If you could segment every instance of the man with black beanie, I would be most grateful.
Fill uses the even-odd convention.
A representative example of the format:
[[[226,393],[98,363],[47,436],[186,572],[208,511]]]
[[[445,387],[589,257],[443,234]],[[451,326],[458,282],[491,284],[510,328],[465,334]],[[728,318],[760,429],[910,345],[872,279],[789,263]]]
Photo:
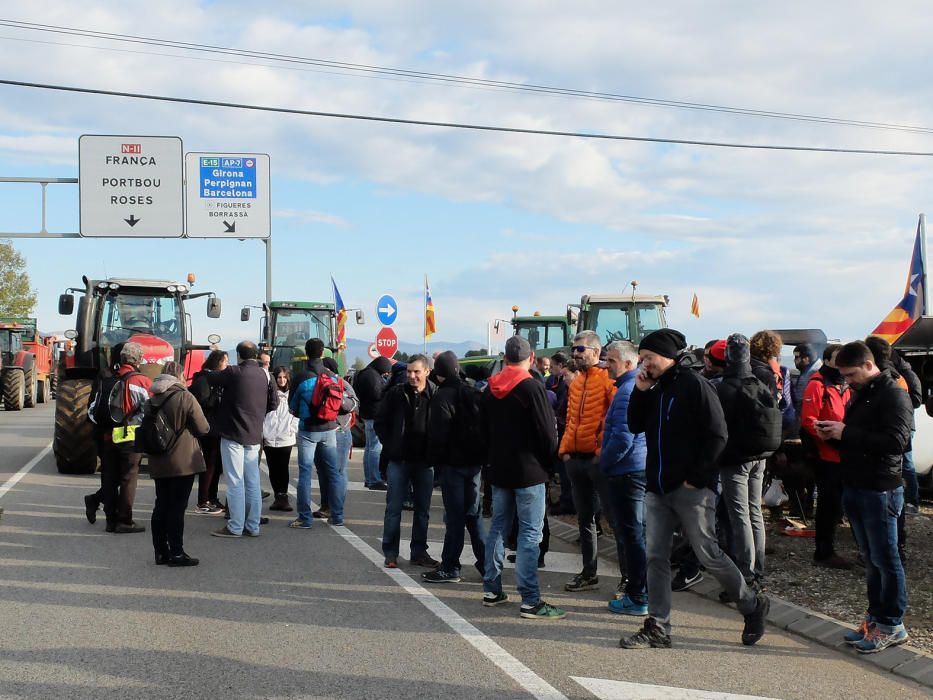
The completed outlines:
[[[434,375],[439,385],[431,401],[428,432],[428,461],[435,466],[436,477],[440,482],[445,512],[445,535],[440,568],[421,574],[424,581],[431,583],[458,582],[460,578],[460,558],[464,545],[464,529],[468,530],[478,572],[483,573],[485,557],[485,535],[480,506],[480,474],[485,458],[479,423],[479,391],[461,379],[459,365],[455,353],[446,350],[435,358]]]
[[[646,469],[647,484],[646,505],[649,616],[638,633],[620,640],[620,647],[628,649],[671,647],[671,577],[670,557],[674,530],[680,525],[702,565],[721,583],[746,619],[741,642],[752,646],[763,636],[770,600],[750,588],[738,568],[719,548],[715,527],[717,464],[727,442],[727,429],[721,405],[710,383],[681,363],[686,345],[684,335],[674,329],[661,329],[646,336],[638,347],[641,366],[629,404],[628,423],[632,433],[645,432],[648,447]]]

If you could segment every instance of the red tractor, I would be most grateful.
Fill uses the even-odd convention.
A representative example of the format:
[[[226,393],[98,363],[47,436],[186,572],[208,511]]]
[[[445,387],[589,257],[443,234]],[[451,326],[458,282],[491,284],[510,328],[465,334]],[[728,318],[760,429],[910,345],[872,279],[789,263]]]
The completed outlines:
[[[48,348],[35,332],[35,319],[17,319],[0,321],[0,385],[5,409],[14,411],[32,407],[39,403],[47,402],[50,397],[50,383],[51,355]]]
[[[119,358],[113,349],[118,345],[133,341],[144,346],[144,358],[139,371],[154,379],[167,361],[184,362],[188,379],[201,367],[207,346],[191,345],[190,316],[185,313],[185,302],[198,297],[208,297],[207,314],[209,318],[220,318],[221,301],[212,292],[190,293],[193,276],[189,275],[189,284],[167,281],[128,279],[84,280],[84,288],[72,288],[59,297],[59,314],[70,315],[74,312],[74,293],[80,294],[75,328],[65,334],[74,344],[60,356],[56,394],[54,449],[58,470],[62,473],[95,473],[97,466],[97,450],[93,427],[86,413],[95,383],[118,363]],[[210,343],[220,342],[219,336],[209,336]]]

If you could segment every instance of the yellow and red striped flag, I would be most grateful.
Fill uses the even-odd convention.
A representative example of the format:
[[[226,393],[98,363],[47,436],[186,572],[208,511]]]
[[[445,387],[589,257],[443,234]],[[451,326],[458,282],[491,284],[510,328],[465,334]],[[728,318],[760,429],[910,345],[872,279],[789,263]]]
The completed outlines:
[[[425,276],[425,311],[424,338],[428,340],[436,331],[435,310],[428,282],[427,276]]]
[[[347,311],[341,296],[335,282],[332,277],[334,294],[336,318],[336,334],[335,343],[337,348],[341,350],[346,350],[346,329]]]
[[[696,293],[694,293],[691,305],[690,313],[697,318],[701,317],[700,316],[700,307],[698,297]]]
[[[909,270],[904,297],[874,330],[871,335],[882,337],[892,344],[913,325],[914,321],[926,313],[925,304],[924,273],[925,267],[923,259],[922,238],[922,231],[919,223]]]

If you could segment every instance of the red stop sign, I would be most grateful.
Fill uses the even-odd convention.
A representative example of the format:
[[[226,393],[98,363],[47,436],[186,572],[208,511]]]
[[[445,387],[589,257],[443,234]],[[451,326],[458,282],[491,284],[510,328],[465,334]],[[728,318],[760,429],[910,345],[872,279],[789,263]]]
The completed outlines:
[[[379,332],[376,337],[375,345],[380,355],[390,359],[396,354],[398,347],[398,339],[394,330],[390,327],[383,327]]]

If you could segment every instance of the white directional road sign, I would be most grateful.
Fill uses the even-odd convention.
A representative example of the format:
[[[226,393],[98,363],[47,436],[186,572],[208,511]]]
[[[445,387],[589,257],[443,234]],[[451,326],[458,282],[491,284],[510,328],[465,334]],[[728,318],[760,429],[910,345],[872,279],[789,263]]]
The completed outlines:
[[[270,160],[267,154],[253,154],[187,153],[185,159],[186,183],[186,232],[188,237],[268,238],[271,234],[270,178]]]
[[[181,138],[158,136],[118,136],[82,135],[79,144],[80,234],[87,237],[179,237],[184,235],[183,149]]]

